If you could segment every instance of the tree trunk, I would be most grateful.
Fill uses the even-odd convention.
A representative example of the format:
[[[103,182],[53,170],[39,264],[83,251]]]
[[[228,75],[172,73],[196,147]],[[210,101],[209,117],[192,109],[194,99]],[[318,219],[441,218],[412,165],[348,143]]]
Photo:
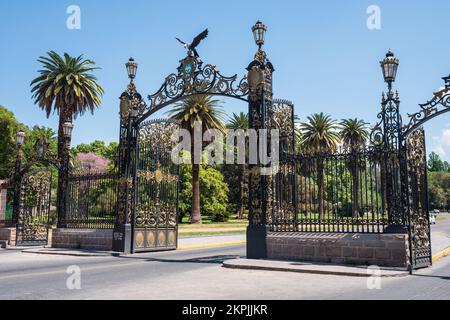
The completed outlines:
[[[319,158],[317,167],[318,171],[317,176],[318,184],[318,188],[319,208],[319,219],[324,219],[324,175],[323,160]]]
[[[192,174],[192,204],[190,222],[192,224],[200,224],[202,221],[201,217],[200,200],[200,164],[195,164],[194,145],[194,131],[191,134],[191,152]]]
[[[242,164],[240,169],[241,169],[239,177],[239,202],[238,215],[237,213],[238,219],[243,219],[244,213],[244,182],[246,170],[246,165],[244,164]]]

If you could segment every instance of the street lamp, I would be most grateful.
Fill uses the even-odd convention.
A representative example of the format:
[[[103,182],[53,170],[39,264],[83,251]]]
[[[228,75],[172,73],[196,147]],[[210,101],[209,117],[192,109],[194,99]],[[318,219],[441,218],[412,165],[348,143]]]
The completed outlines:
[[[21,130],[19,130],[16,136],[16,140],[15,141],[17,146],[22,146],[24,142],[25,136],[25,132]]]
[[[265,39],[265,34],[267,30],[267,26],[262,23],[262,22],[258,20],[254,26],[253,25],[252,30],[254,37],[256,45],[259,46],[260,49],[264,43]]]
[[[19,204],[20,200],[21,176],[22,165],[23,149],[23,145],[25,138],[25,133],[23,130],[19,130],[16,135],[15,141],[17,148],[16,160],[15,161],[13,179],[14,194],[13,201],[13,213],[12,220],[13,224],[17,223],[18,221],[20,205]]]
[[[130,58],[128,62],[125,65],[127,69],[129,79],[130,78],[132,82],[134,78],[135,79],[138,66],[138,65],[133,58]]]
[[[70,122],[65,122],[63,125],[63,134],[65,138],[70,138],[72,134],[73,126],[74,125]]]
[[[399,64],[399,60],[395,57],[393,51],[389,50],[385,57],[380,63],[382,69],[383,75],[385,82],[389,84],[390,85],[395,81]]]

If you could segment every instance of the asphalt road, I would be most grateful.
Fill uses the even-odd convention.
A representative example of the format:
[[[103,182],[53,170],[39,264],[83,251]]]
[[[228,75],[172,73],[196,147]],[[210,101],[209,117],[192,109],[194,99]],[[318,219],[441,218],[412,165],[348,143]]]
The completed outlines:
[[[74,257],[32,254],[15,251],[0,250],[0,300],[9,299],[224,299],[228,300],[243,299],[357,299],[450,299],[450,257],[444,258],[431,268],[417,272],[415,275],[399,278],[382,278],[378,289],[368,289],[368,279],[349,277],[261,271],[227,269],[220,267],[223,260],[245,255],[244,244],[224,247],[142,254],[126,257]],[[70,275],[66,273],[68,266],[79,266],[81,273],[80,289],[68,289],[67,282]]]

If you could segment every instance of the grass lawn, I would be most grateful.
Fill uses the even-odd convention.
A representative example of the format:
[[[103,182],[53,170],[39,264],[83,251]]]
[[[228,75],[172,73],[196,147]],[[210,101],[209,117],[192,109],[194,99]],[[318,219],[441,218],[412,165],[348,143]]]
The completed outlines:
[[[231,219],[225,222],[214,222],[208,217],[202,217],[202,224],[190,224],[189,221],[189,217],[183,217],[182,223],[178,224],[180,229],[187,228],[200,228],[198,229],[207,228],[227,228],[246,227],[248,224],[248,220],[246,219],[239,220],[235,219]]]
[[[179,224],[179,236],[205,236],[209,235],[230,234],[241,234],[245,233],[248,225],[248,220],[246,219],[241,220],[231,219],[225,222],[215,222],[211,221],[208,217],[202,217],[202,224],[189,224],[189,217],[184,217],[182,223]]]

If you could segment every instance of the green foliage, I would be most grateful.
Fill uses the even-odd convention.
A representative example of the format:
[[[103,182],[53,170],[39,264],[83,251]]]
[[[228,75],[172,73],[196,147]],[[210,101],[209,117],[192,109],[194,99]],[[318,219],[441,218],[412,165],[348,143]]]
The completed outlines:
[[[16,134],[18,130],[19,125],[13,113],[2,106],[0,106],[0,179],[2,179],[10,177],[13,169],[15,156],[15,145],[14,143]]]
[[[429,205],[430,209],[450,209],[450,172],[429,172],[428,177],[429,199]]]
[[[92,113],[101,102],[101,96],[104,92],[103,88],[97,83],[97,78],[90,73],[98,68],[93,61],[86,59],[81,55],[77,57],[72,57],[65,52],[63,57],[53,51],[49,51],[46,56],[41,56],[37,61],[42,64],[42,68],[39,72],[39,76],[31,82],[34,101],[46,112],[48,118],[54,109],[60,113],[63,109],[70,108],[71,113],[76,116],[83,114],[87,109]]]
[[[224,175],[224,180],[227,184],[229,188],[228,197],[228,211],[235,213],[238,212],[240,200],[239,189],[239,177],[242,173],[242,165],[237,165],[225,164],[220,167],[220,172]],[[244,201],[243,199],[244,207],[244,211],[248,209],[248,170],[246,170],[244,178]]]
[[[341,128],[339,133],[344,147],[345,148],[350,151],[358,151],[364,147],[369,137],[369,134],[367,128],[367,123],[362,120],[356,118],[354,119],[346,119],[342,120],[341,125],[340,123]]]
[[[433,152],[429,155],[428,166],[428,170],[431,172],[450,172],[450,166],[448,162],[447,161],[443,161],[437,153]]]
[[[219,100],[213,99],[211,95],[199,95],[195,96],[189,97],[176,105],[173,109],[168,112],[170,118],[179,122],[184,129],[193,129],[196,122],[202,123],[202,131],[210,129],[218,129],[225,133],[225,127],[222,121],[225,114]]]
[[[309,153],[329,153],[335,151],[340,139],[337,129],[339,128],[335,120],[331,119],[331,117],[322,113],[316,113],[307,118],[308,122],[302,123],[300,124],[300,128],[302,140],[301,142],[303,150]]]
[[[15,137],[20,128],[25,132],[25,138],[23,146],[23,163],[25,164],[29,159],[35,155],[36,149],[36,144],[39,140],[47,142],[49,150],[51,154],[56,154],[57,146],[56,133],[50,128],[42,126],[34,126],[30,128],[18,122],[11,111],[8,110],[0,105],[0,179],[8,178],[12,176],[17,152],[17,147],[15,144]],[[30,168],[42,167],[43,163],[37,163]]]
[[[200,165],[200,184],[201,188],[200,203],[202,214],[210,217],[214,221],[227,221],[230,216],[228,209],[227,211],[228,195],[228,187],[221,172],[211,166]],[[181,165],[181,177],[180,175],[181,191],[179,197],[179,204],[180,216],[189,215],[192,204],[192,170],[191,165]]]
[[[229,121],[227,125],[227,128],[235,130],[241,129],[242,130],[247,130],[249,125],[248,114],[246,114],[242,112],[238,113],[240,114],[233,113],[233,114]]]

